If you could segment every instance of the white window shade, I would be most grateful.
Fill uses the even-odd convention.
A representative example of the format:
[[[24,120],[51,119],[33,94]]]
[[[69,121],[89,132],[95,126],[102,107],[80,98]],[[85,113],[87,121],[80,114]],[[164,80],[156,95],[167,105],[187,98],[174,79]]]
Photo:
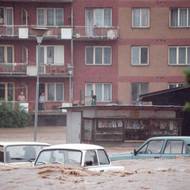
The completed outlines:
[[[61,28],[61,39],[72,39],[72,29],[70,28]]]
[[[28,28],[19,28],[19,38],[22,39],[28,39]]]
[[[55,56],[54,60],[55,58],[55,60],[54,64],[55,62],[55,65],[64,65],[64,46],[55,46],[55,52],[54,50]]]

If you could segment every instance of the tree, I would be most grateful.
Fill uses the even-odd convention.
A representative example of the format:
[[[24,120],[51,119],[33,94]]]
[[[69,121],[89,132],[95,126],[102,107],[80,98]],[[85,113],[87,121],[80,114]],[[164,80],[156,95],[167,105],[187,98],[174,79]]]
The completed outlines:
[[[190,69],[186,69],[184,72],[185,74],[187,85],[190,85]],[[189,111],[190,113],[190,102],[186,102],[184,108],[185,111]]]
[[[26,127],[29,123],[30,119],[30,115],[25,111],[18,106],[16,107],[18,108],[14,109],[12,108],[12,104],[0,102],[0,127],[3,128],[13,128]]]

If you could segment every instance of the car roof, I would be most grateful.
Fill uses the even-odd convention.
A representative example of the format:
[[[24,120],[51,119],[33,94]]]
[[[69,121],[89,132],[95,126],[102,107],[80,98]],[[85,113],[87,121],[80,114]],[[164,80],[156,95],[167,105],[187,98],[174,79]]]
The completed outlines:
[[[147,139],[150,140],[155,140],[155,139],[159,140],[163,139],[168,140],[184,140],[185,142],[190,143],[190,136],[157,136],[159,137],[154,137]]]
[[[50,144],[42,142],[38,142],[28,141],[0,141],[0,146],[9,146],[14,145],[12,146],[17,145],[44,145],[49,146]]]
[[[54,145],[47,147],[44,149],[43,150],[59,149],[63,149],[78,150],[89,150],[100,149],[104,149],[102,146],[90,144],[56,144],[58,145]]]

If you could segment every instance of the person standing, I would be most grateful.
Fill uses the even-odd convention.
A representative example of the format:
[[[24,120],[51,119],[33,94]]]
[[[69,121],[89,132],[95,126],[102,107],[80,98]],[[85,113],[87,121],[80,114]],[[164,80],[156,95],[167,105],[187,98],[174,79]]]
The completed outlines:
[[[17,99],[18,99],[19,102],[24,102],[26,99],[24,95],[24,93],[25,92],[21,91]]]
[[[39,100],[39,110],[42,110],[40,111],[44,110],[44,109],[45,95],[43,91],[40,95]]]

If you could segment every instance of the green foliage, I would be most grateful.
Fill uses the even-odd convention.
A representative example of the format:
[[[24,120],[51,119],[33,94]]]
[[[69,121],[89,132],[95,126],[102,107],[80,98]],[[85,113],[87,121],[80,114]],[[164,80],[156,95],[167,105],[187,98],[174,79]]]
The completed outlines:
[[[0,128],[17,128],[26,127],[29,123],[30,119],[30,115],[26,112],[23,110],[18,107],[20,106],[16,106],[16,109],[13,109],[13,107],[12,103],[5,103],[1,102],[0,109]]]
[[[190,83],[190,69],[186,69],[185,71],[184,69],[184,73],[186,78],[186,81],[189,85]]]
[[[184,107],[183,108],[184,111],[190,112],[190,102],[186,102]]]
[[[184,72],[186,79],[187,84],[188,83],[189,86],[190,84],[190,69],[186,69]],[[190,102],[186,102],[184,107],[184,111],[190,112]]]

